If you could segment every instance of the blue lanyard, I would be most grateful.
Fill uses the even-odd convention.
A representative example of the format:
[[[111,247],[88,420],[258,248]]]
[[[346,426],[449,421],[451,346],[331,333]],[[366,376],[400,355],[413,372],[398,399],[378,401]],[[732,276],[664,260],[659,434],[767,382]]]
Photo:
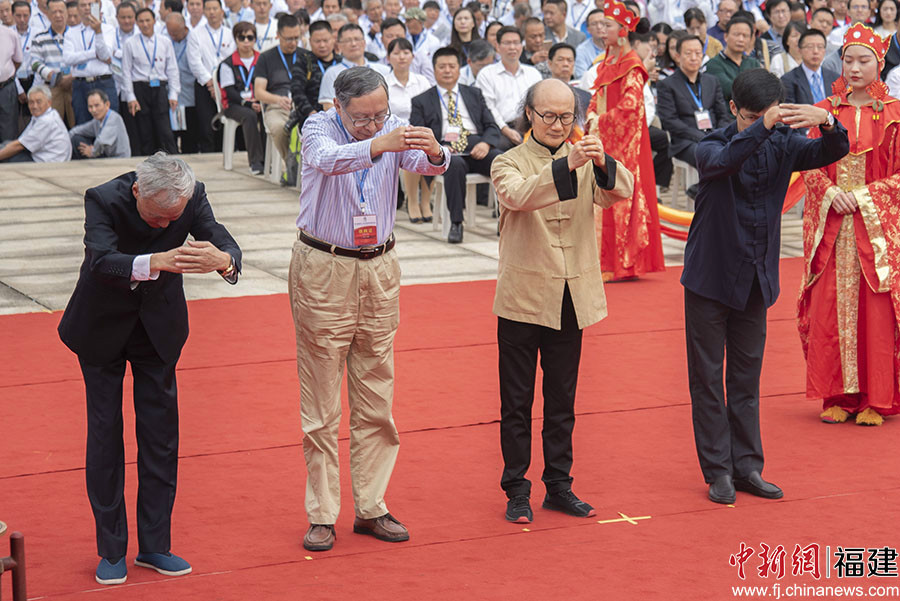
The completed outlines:
[[[224,28],[220,27],[219,41],[217,45],[209,25],[206,25],[207,32],[216,52],[216,58],[220,58],[220,49],[223,38],[224,32]]]
[[[59,42],[57,40],[55,36],[55,32],[52,32],[51,39],[58,49],[61,55],[62,55],[63,51],[63,49]],[[63,33],[59,35],[59,37],[64,39],[65,34],[68,30],[68,25],[67,25]]]
[[[697,86],[698,88],[698,94],[695,94],[692,89],[689,82],[686,82],[686,85],[697,106],[699,110],[703,110],[703,107],[701,99],[702,97],[702,89],[700,81],[700,74],[698,74]]]
[[[239,63],[238,68],[240,74],[243,81],[244,90],[251,90],[251,83],[253,74],[255,70],[255,62],[251,67],[245,77],[244,73],[246,68],[243,63]]]
[[[84,36],[85,30],[84,25],[81,31],[81,34],[83,45],[84,50],[86,51],[91,49],[95,39],[96,36],[95,32],[92,36],[90,44],[86,44]]]
[[[152,72],[154,68],[155,64],[155,60],[157,51],[157,36],[154,36],[154,40],[153,55],[152,60],[149,53],[146,48],[144,40],[144,37],[141,33],[140,37],[140,41],[146,57],[149,63],[148,78],[151,78]]]
[[[183,46],[180,52],[178,53],[177,58],[177,62],[181,62],[181,60],[185,53],[187,48],[187,40],[185,39],[180,42],[173,42],[173,44],[183,44]]]
[[[257,48],[260,52],[262,49],[263,43],[267,38],[272,24],[272,20],[270,19],[267,26],[265,33],[262,37],[257,39]]]
[[[120,28],[116,28],[116,36],[117,48],[121,50],[120,35],[121,32]]]
[[[317,59],[318,66],[320,70],[321,73],[324,74],[326,69],[325,68],[321,60],[319,59]]]
[[[894,45],[897,49],[899,52],[900,50],[900,41],[899,43],[896,36],[900,35],[900,31],[898,31],[898,32],[893,35],[895,36],[892,36],[892,40]]]
[[[39,10],[38,15],[38,16],[41,22],[41,25],[49,28],[45,22],[45,20],[43,15]],[[68,29],[68,24],[67,27]]]
[[[22,50],[24,54],[27,45],[30,38],[31,33],[31,29],[30,26],[28,30],[27,30],[25,39],[23,43],[22,44]]]
[[[414,39],[414,50],[418,50],[425,42],[428,33],[424,31],[419,34],[411,37],[415,38]]]
[[[291,69],[288,65],[285,57],[279,45],[278,48],[278,52],[288,74],[289,80],[292,80],[292,74]],[[292,56],[292,66],[296,61],[296,50]]]
[[[443,95],[439,90],[438,94],[442,104],[448,111],[448,119],[455,119],[459,114],[459,94],[457,91],[456,97],[455,110],[452,116],[449,113],[449,107],[444,99]]]
[[[578,17],[574,17],[575,2],[573,2],[570,8],[573,15],[573,27],[578,27],[578,22],[584,15],[591,5],[587,2]]]
[[[111,109],[109,109],[106,114],[102,122],[97,134],[94,139],[99,138],[102,131],[106,124],[109,117],[109,113]]]
[[[346,69],[349,69],[357,66],[359,66],[351,63],[348,64],[345,58],[341,63]]]
[[[359,193],[359,202],[361,210],[365,215],[366,211],[366,202],[364,196],[363,189],[365,181],[371,168],[367,168],[361,171],[361,176],[359,171],[353,173],[356,180]],[[347,131],[342,122],[339,115],[335,114],[335,119],[341,130],[344,134],[347,140],[347,143],[353,143],[353,140]]]

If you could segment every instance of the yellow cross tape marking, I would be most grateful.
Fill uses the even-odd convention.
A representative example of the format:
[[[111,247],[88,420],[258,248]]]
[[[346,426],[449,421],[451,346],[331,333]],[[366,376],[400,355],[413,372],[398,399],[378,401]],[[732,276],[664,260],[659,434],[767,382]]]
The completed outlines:
[[[648,516],[630,517],[621,512],[617,512],[620,518],[607,520],[601,520],[596,523],[601,524],[605,524],[623,522],[627,522],[633,525],[637,525],[637,520],[642,520],[651,519],[652,516]]]
[[[304,559],[309,560],[313,560],[313,557],[311,556],[305,556]]]
[[[522,528],[522,531],[525,532],[530,532],[530,529],[528,528]]]

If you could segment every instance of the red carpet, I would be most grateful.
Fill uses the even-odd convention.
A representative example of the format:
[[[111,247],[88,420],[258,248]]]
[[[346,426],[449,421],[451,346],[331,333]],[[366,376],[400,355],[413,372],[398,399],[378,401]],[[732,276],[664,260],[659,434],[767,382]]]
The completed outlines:
[[[709,503],[694,451],[685,367],[680,269],[608,287],[610,318],[586,331],[577,402],[574,490],[598,509],[597,519],[581,520],[541,510],[539,423],[532,471],[536,519],[527,531],[502,519],[505,499],[499,488],[498,393],[492,282],[405,287],[401,293],[401,326],[397,337],[395,417],[401,432],[401,454],[387,495],[391,511],[411,528],[412,541],[396,546],[353,534],[349,477],[344,477],[344,503],[334,551],[311,555],[299,545],[306,526],[293,328],[285,295],[191,302],[192,334],[180,363],[181,459],[172,548],[193,563],[195,574],[174,580],[131,566],[127,586],[99,589],[92,576],[96,563],[92,518],[84,489],[84,400],[77,360],[55,337],[59,313],[0,317],[0,451],[0,519],[27,536],[29,598],[82,599],[318,599],[734,599],[732,588],[743,585],[900,586],[900,578],[813,578],[790,574],[794,544],[853,547],[899,547],[897,417],[877,429],[820,424],[817,403],[803,399],[805,371],[793,317],[800,262],[783,261],[782,298],[771,310],[762,387],[762,423],[767,477],[786,489],[783,501],[766,501],[739,493],[735,508]],[[787,549],[785,579],[757,577],[758,556],[746,562],[746,584],[728,561],[742,541],[759,551],[761,542]],[[133,519],[136,481],[130,400],[126,397],[129,517]],[[648,519],[598,524],[621,515]],[[345,423],[341,462],[348,466]],[[132,523],[129,562],[137,551]],[[0,591],[9,598],[11,585],[5,576]]]

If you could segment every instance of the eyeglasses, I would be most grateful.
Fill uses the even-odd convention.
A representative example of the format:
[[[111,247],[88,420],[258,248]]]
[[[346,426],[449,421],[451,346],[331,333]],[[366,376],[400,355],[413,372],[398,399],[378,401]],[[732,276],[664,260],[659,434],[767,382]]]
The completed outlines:
[[[238,36],[236,37],[237,41],[255,41],[257,36],[253,35],[244,35],[242,36]]]
[[[368,118],[355,118],[348,112],[344,111],[354,127],[361,128],[366,127],[373,122],[377,125],[383,125],[391,115],[390,111],[384,114]]]
[[[575,119],[575,114],[570,112],[559,114],[549,112],[542,114],[532,108],[533,112],[540,117],[544,124],[551,126],[559,120],[562,125],[565,126],[571,125]]]

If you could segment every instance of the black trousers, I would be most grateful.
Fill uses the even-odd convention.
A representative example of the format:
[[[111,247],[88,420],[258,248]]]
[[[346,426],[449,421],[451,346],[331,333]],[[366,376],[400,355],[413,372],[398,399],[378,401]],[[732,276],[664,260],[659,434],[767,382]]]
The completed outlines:
[[[185,123],[186,129],[173,132],[180,147],[181,154],[192,154],[198,152],[199,124],[196,107],[192,106],[185,108]]]
[[[530,493],[531,482],[525,477],[531,462],[532,414],[538,353],[543,374],[543,423],[542,434],[544,467],[542,479],[549,494],[571,489],[572,480],[570,473],[573,461],[572,436],[575,423],[574,403],[582,344],[582,331],[578,327],[574,307],[569,290],[566,285],[562,303],[561,330],[498,318],[499,373],[501,405],[500,437],[504,466],[500,485],[509,497]]]
[[[131,155],[135,157],[141,155],[141,140],[138,128],[136,116],[133,116],[127,108],[127,101],[120,99],[120,107],[125,107],[120,114],[123,120],[129,140],[129,144]]]
[[[491,165],[495,157],[502,153],[497,149],[491,148],[486,156],[481,159],[475,159],[468,155],[464,156],[454,155],[451,159],[449,167],[443,176],[444,180],[444,186],[451,223],[459,223],[463,221],[463,213],[465,205],[466,189],[466,174],[473,173],[490,176]]]
[[[88,145],[92,145],[94,141],[94,138],[81,134],[70,135],[72,147],[72,160],[79,160],[89,158],[82,155],[78,148],[80,143],[84,143]]]
[[[706,482],[710,483],[718,477],[727,474],[735,478],[744,478],[752,471],[762,472],[764,462],[759,420],[759,383],[766,337],[766,308],[757,278],[754,282],[745,310],[739,311],[685,289],[685,314],[687,357],[694,436],[701,469]],[[723,362],[727,362],[723,388]]]
[[[128,533],[124,492],[125,463],[122,410],[124,373],[126,361],[130,362],[134,381],[133,391],[138,451],[137,464],[138,474],[137,529],[140,552],[165,553],[170,550],[171,515],[176,493],[178,442],[178,418],[175,362],[165,363],[158,356],[142,324],[138,322],[120,358],[106,365],[93,365],[79,358],[86,388],[88,429],[86,457],[86,485],[95,520],[98,555],[110,559],[126,556]]]
[[[261,133],[263,126],[261,114],[250,108],[243,106],[230,106],[224,110],[225,116],[239,122],[248,156],[248,161],[250,166],[258,166],[262,167],[264,162],[264,152]]]
[[[152,87],[148,82],[134,81],[133,86],[135,95],[141,109],[136,113],[135,118],[140,139],[140,149],[142,155],[150,155],[157,151],[162,150],[170,154],[175,154],[177,150],[170,120],[167,82],[160,82],[158,86]]]
[[[656,186],[667,187],[671,184],[671,179],[674,169],[671,157],[669,155],[669,138],[665,131],[653,126],[649,127],[650,149],[656,152],[653,160]]]
[[[198,123],[198,135],[197,144],[199,152],[203,153],[216,152],[221,152],[221,137],[215,135],[212,125],[212,120],[217,113],[217,105],[206,87],[195,81],[195,106]]]

